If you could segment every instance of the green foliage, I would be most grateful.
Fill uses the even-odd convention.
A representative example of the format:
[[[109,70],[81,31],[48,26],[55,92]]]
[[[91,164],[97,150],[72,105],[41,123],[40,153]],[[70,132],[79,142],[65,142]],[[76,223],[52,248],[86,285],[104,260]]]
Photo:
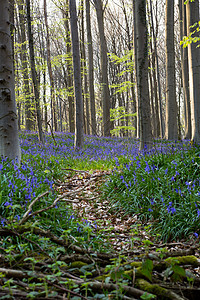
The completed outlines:
[[[106,170],[116,168],[104,187],[105,194],[109,199],[113,210],[123,209],[125,213],[137,214],[142,220],[151,220],[152,225],[145,226],[144,230],[149,233],[159,234],[163,239],[187,236],[191,233],[199,233],[200,197],[199,185],[200,151],[200,146],[183,145],[179,150],[179,144],[170,144],[170,151],[163,151],[153,154],[136,153],[137,141],[128,139],[85,137],[85,146],[84,151],[77,152],[73,151],[73,135],[67,135],[55,134],[56,144],[52,143],[51,135],[46,135],[46,142],[44,146],[38,144],[36,133],[24,132],[20,135],[22,143],[22,161],[20,165],[17,161],[11,161],[2,158],[0,164],[0,211],[1,233],[0,254],[7,269],[23,270],[26,265],[26,275],[23,282],[30,299],[37,299],[41,297],[56,299],[58,294],[57,284],[63,289],[68,299],[80,299],[77,295],[72,296],[70,292],[79,293],[89,299],[121,299],[126,293],[125,288],[133,284],[133,274],[151,281],[153,276],[154,260],[150,252],[152,241],[140,235],[141,228],[140,224],[132,224],[131,229],[131,252],[135,247],[134,242],[140,243],[144,253],[136,257],[135,261],[121,254],[104,262],[97,254],[109,255],[113,249],[109,239],[114,228],[110,222],[109,227],[105,229],[101,222],[100,230],[97,224],[77,216],[72,207],[60,199],[54,207],[50,208],[52,204],[65,190],[57,190],[57,183],[61,181],[67,183],[74,174],[73,170],[68,173],[67,168],[87,170],[96,169]],[[184,257],[168,258],[163,262],[167,269],[163,272],[164,277],[175,282],[183,279],[187,280],[190,285],[194,285],[194,277],[191,272],[183,269],[182,265],[188,265],[189,261],[196,267],[198,261],[193,255]],[[91,278],[101,277],[102,283],[111,286],[116,285],[118,289],[105,290],[95,293],[92,288]],[[11,296],[16,286],[16,280],[7,278],[6,274],[0,273],[0,283]],[[79,255],[80,246],[87,259],[91,259],[90,263],[77,260],[73,262],[66,260],[71,256]],[[21,225],[20,222],[31,205],[30,213],[27,220]],[[140,299],[152,299],[156,296],[146,292]],[[165,247],[157,250],[162,260],[166,253]],[[69,274],[79,277],[83,282],[67,278]],[[132,160],[128,150],[132,149],[134,155]],[[97,154],[92,161],[91,150]],[[108,153],[105,160],[104,155],[104,149]],[[97,265],[103,261],[103,267]],[[115,148],[120,144],[113,156]],[[38,276],[40,270],[43,276]],[[119,118],[123,111],[119,111]]]
[[[200,40],[200,36],[194,36],[195,33],[195,35],[200,32],[200,21],[198,22],[197,22],[191,26],[189,27],[194,30],[188,35],[190,36],[184,36],[182,42],[181,40],[180,45],[183,45],[184,48],[188,47],[190,44],[199,42]],[[200,46],[198,43],[197,47],[199,47]]]
[[[121,121],[126,122],[126,118],[128,118],[128,122],[129,124],[128,126],[124,125],[116,125],[114,129],[110,131],[112,135],[119,136],[122,129],[125,132],[129,130],[130,131],[134,131],[135,129],[135,127],[133,125],[133,119],[136,115],[136,113],[126,113],[125,107],[121,106],[118,107],[113,109],[110,109],[110,115],[111,121],[115,121],[115,122],[120,120]]]
[[[117,65],[119,65],[119,64],[126,67],[126,72],[133,72],[134,64],[133,59],[132,61],[133,53],[133,49],[128,51],[122,57],[118,57],[116,54],[112,53],[108,53],[109,56],[112,62],[113,62]],[[123,74],[124,73],[119,73],[118,76],[122,76]]]

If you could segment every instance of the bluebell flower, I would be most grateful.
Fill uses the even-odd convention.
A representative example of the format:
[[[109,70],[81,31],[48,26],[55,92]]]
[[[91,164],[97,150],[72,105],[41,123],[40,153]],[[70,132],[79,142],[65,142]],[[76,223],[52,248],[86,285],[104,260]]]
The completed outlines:
[[[151,205],[154,205],[155,204],[154,199],[151,199]]]

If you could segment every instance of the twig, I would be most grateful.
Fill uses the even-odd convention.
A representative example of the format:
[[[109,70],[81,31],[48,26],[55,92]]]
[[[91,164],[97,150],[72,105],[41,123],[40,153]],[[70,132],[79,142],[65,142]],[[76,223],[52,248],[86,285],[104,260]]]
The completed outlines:
[[[58,201],[62,200],[67,196],[78,193],[86,188],[90,183],[89,181],[87,184],[86,184],[82,187],[78,189],[73,191],[67,192],[57,197],[51,205],[47,207],[34,212],[30,214],[27,214],[26,212],[26,216],[23,216],[23,218],[19,223],[19,225],[21,225],[27,221],[28,219],[35,215],[39,214],[55,207]],[[34,204],[37,201],[33,200],[35,201]],[[90,182],[92,180],[91,178]]]
[[[76,172],[81,173],[85,173],[89,174],[89,172],[84,170],[78,170],[70,168],[62,168],[62,170],[64,170]]]
[[[53,139],[55,146],[57,146],[57,143],[54,136],[52,127],[51,126],[50,122],[52,120],[47,121],[48,126],[49,124],[51,135]]]
[[[19,221],[19,225],[22,225],[27,219],[27,217],[31,211],[34,204],[40,199],[50,193],[50,191],[47,191],[41,194],[32,201],[29,206],[28,209],[23,216],[20,222]]]

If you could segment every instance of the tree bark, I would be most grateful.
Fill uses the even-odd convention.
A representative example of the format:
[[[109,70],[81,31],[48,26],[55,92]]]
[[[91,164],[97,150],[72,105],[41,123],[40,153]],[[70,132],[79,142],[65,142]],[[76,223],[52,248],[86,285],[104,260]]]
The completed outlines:
[[[32,76],[33,86],[35,101],[36,110],[37,118],[37,123],[39,136],[39,140],[43,145],[44,143],[44,137],[42,129],[42,122],[41,117],[40,102],[39,95],[38,82],[37,73],[36,75],[35,58],[33,42],[33,37],[31,25],[30,3],[30,0],[26,0],[27,15],[28,29],[29,49],[30,58],[31,72]]]
[[[191,43],[188,47],[188,51],[189,73],[189,85],[191,109],[192,136],[192,140],[196,143],[200,143],[200,51],[198,47],[199,43]],[[192,31],[193,33],[194,28],[189,27],[199,21],[199,0],[195,0],[193,3],[189,1],[186,5],[187,27],[187,35],[189,36]],[[195,32],[192,37],[199,36],[199,32]]]
[[[189,79],[188,58],[188,48],[186,47],[181,47],[181,58],[182,78],[183,85],[184,103],[184,124],[185,134],[184,138],[187,139],[191,139],[191,112],[190,105],[189,84]],[[179,9],[180,29],[180,40],[183,40],[183,37],[187,35],[186,13],[186,5],[184,4],[184,0],[179,0]]]
[[[47,9],[46,0],[44,0],[44,16],[46,31],[46,42],[47,58],[48,74],[49,72],[50,87],[51,101],[50,99],[51,107],[51,121],[52,131],[53,129],[54,128],[56,132],[57,130],[57,117],[56,108],[55,91],[55,87],[52,69],[51,61],[50,42],[49,31],[47,13]]]
[[[96,135],[96,116],[95,101],[94,82],[94,75],[93,56],[93,47],[91,30],[90,11],[90,2],[89,0],[85,0],[86,10],[86,17],[87,35],[88,55],[88,60],[89,84],[89,88],[90,106],[91,124],[92,134],[95,135]]]
[[[102,0],[93,0],[95,7],[96,11],[98,28],[100,41],[100,45],[101,65],[101,74],[102,80],[101,84],[102,92],[103,115],[103,130],[104,136],[110,136],[110,96],[108,78],[108,67],[107,50],[107,46],[104,29],[104,25],[103,16],[104,12]]]
[[[15,159],[17,158],[20,163],[21,156],[19,140],[17,117],[15,98],[15,91],[14,74],[13,59],[12,46],[10,26],[9,15],[9,0],[1,0],[0,3],[0,58],[1,56],[0,65],[0,155],[7,157],[10,159]]]
[[[170,140],[174,140],[178,139],[177,113],[176,93],[175,72],[175,60],[174,37],[174,0],[166,0],[166,17],[165,24],[166,36],[165,40],[166,54],[166,128],[165,135],[166,139]]]
[[[87,69],[86,59],[85,40],[85,33],[84,14],[84,0],[81,0],[81,47],[82,67],[82,71],[83,87],[84,99],[83,104],[85,115],[85,130],[86,134],[90,135],[90,123],[89,104],[88,86]]]
[[[73,59],[73,63],[74,85],[74,90],[76,102],[75,107],[75,140],[74,145],[75,149],[83,147],[84,138],[83,131],[83,102],[82,98],[81,77],[80,56],[79,42],[78,33],[77,17],[76,6],[76,0],[69,0],[70,21],[71,27],[72,52]]]
[[[64,16],[64,22],[66,34],[66,51],[68,56],[67,63],[67,80],[68,98],[69,108],[68,112],[69,118],[69,129],[71,133],[74,133],[75,131],[74,104],[74,98],[72,95],[73,86],[72,71],[72,67],[71,62],[72,58],[71,44],[70,33],[69,22],[68,9],[69,11],[68,2],[70,0],[66,0],[66,4]]]
[[[157,127],[157,132],[158,136],[160,135],[162,139],[164,136],[164,127],[163,123],[162,104],[161,86],[160,81],[160,75],[158,59],[157,46],[157,38],[155,32],[153,19],[152,0],[150,0],[150,9],[151,21],[153,40],[154,50],[154,54],[152,60],[153,67],[154,85],[157,90],[158,87],[158,99],[157,96],[157,92],[155,92],[155,102],[156,118],[156,122],[157,122],[156,126],[160,126],[160,128]],[[157,78],[157,83],[156,81]]]
[[[140,132],[140,128],[139,111],[138,94],[138,84],[137,80],[138,76],[137,71],[138,70],[137,63],[137,42],[136,25],[136,9],[135,0],[133,0],[133,46],[134,54],[135,72],[136,90],[136,110],[137,114],[136,123],[136,134],[137,138],[139,138]]]
[[[152,132],[150,112],[149,88],[148,85],[148,39],[147,34],[146,11],[146,0],[136,0],[135,3],[136,28],[136,41],[137,63],[137,71],[136,73],[137,77],[138,99],[138,109],[140,125],[140,150],[144,149],[148,149],[152,147]]]
[[[18,6],[19,14],[19,19],[21,38],[21,43],[22,43],[20,55],[21,59],[22,72],[23,76],[23,83],[24,87],[23,88],[25,96],[25,125],[27,130],[31,130],[33,125],[31,110],[31,101],[30,94],[29,81],[28,68],[27,53],[27,49],[26,42],[27,40],[25,28],[25,5],[22,1]]]

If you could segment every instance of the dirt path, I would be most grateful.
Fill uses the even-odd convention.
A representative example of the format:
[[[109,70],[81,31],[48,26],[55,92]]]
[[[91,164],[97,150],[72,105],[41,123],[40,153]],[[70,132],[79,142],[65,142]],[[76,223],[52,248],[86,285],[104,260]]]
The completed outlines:
[[[91,173],[86,171],[69,170],[68,171],[65,184],[60,184],[60,191],[63,193],[70,190],[78,193],[73,193],[69,199],[69,203],[71,203],[73,209],[79,217],[86,220],[91,223],[95,230],[100,231],[104,230],[106,238],[109,238],[110,243],[115,251],[127,254],[134,252],[143,252],[147,250],[155,251],[158,248],[165,247],[167,251],[177,253],[186,252],[188,256],[194,254],[200,257],[199,252],[194,252],[197,245],[193,244],[199,241],[195,240],[186,241],[184,240],[176,242],[166,243],[162,243],[162,241],[156,241],[154,237],[152,237],[148,230],[150,224],[143,224],[138,220],[137,216],[123,216],[123,212],[110,212],[110,204],[107,199],[103,199],[100,187],[108,179],[109,171],[95,171]]]

